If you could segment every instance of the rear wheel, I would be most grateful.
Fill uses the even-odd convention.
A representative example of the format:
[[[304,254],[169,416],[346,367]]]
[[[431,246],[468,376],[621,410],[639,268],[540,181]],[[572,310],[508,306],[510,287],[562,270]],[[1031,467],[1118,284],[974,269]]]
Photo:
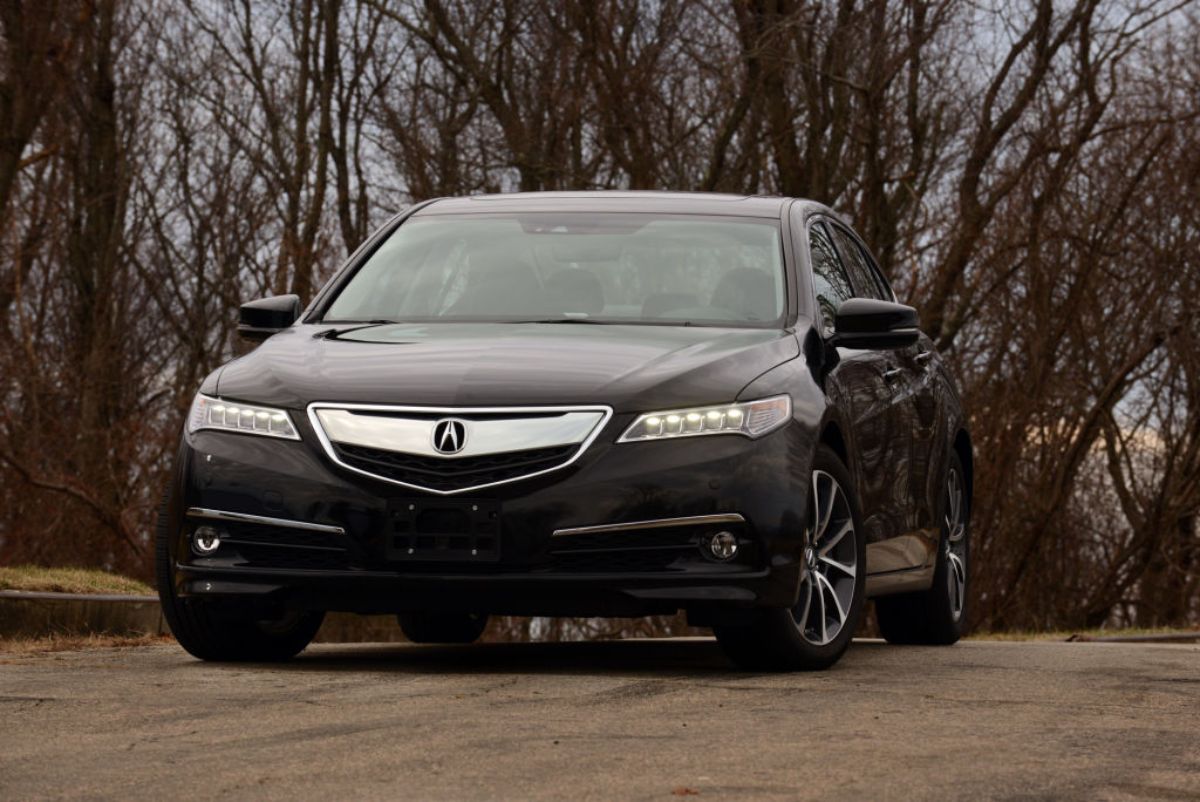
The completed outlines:
[[[847,649],[860,620],[864,601],[865,542],[861,534],[859,511],[848,469],[831,449],[820,445],[815,457],[811,483],[810,517],[804,551],[805,573],[795,608],[762,610],[751,625],[719,626],[713,629],[720,645],[734,662],[745,668],[775,670],[821,670],[834,664]]]
[[[890,644],[950,645],[958,641],[964,632],[966,623],[969,546],[969,504],[961,461],[957,454],[952,454],[941,498],[942,518],[941,534],[933,584],[928,591],[881,597],[876,600],[876,615],[881,633]]]
[[[168,498],[164,497],[159,513],[156,535],[156,578],[159,596],[164,616],[173,634],[184,649],[197,658],[212,661],[245,661],[268,662],[286,660],[301,652],[311,642],[323,620],[324,612],[287,612],[275,617],[264,618],[247,605],[212,599],[180,598],[175,593],[174,570],[169,545],[170,535]]]
[[[475,642],[482,634],[488,624],[488,616],[483,614],[461,613],[441,613],[422,612],[418,613],[402,613],[397,616],[402,632],[409,641],[420,644],[462,644]]]

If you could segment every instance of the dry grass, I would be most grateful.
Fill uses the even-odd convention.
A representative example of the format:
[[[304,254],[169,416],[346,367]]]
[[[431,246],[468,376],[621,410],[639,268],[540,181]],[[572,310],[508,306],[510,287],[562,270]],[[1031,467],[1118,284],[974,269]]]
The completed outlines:
[[[80,568],[47,568],[32,566],[0,567],[0,590],[8,590],[97,594],[154,595],[155,591],[147,585],[139,581],[100,570]]]
[[[127,648],[170,643],[174,640],[168,635],[143,635],[125,636],[94,634],[86,635],[64,635],[53,634],[42,637],[26,638],[0,639],[0,656],[22,656],[71,651],[110,648]]]

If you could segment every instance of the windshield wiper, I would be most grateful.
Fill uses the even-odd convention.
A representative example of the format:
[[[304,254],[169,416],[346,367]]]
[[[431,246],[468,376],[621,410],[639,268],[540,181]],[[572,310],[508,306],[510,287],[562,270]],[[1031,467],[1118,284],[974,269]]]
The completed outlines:
[[[577,324],[600,325],[610,325],[610,321],[599,320],[587,318],[564,317],[566,318],[533,319],[529,320],[514,321],[518,323],[551,324]]]
[[[316,335],[317,338],[335,339],[345,334],[374,326],[396,324],[400,321],[386,319],[360,320],[343,320],[321,321],[339,327],[326,330]]]

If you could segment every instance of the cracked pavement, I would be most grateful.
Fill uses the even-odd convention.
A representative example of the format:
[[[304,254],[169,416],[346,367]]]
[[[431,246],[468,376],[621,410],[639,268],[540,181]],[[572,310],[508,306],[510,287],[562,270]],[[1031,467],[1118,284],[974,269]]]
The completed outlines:
[[[436,647],[389,644],[318,645],[284,665],[216,665],[195,661],[175,645],[0,656],[0,798],[252,797],[256,798],[661,799],[698,795],[700,799],[943,799],[947,798],[1200,799],[1200,646],[971,641],[949,648],[899,647],[858,640],[834,670],[812,674],[756,674],[733,671],[710,639],[674,639]]]

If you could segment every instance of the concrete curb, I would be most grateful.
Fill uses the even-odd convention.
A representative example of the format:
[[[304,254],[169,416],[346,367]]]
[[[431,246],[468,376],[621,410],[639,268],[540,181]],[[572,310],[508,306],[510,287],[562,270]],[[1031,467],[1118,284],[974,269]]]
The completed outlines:
[[[1093,636],[1081,634],[1074,634],[1067,638],[1066,642],[1115,643],[1200,643],[1200,630],[1197,631],[1147,635],[1105,636]]]
[[[111,635],[171,634],[162,614],[157,596],[40,592],[0,590],[0,638],[43,637],[51,634],[68,635],[106,634]],[[343,613],[330,613],[315,638],[316,642],[341,643],[403,641],[395,616],[365,616]]]
[[[0,637],[39,637],[51,634],[75,635],[102,634],[116,635],[165,634],[169,633],[157,597],[133,595],[100,595],[15,591],[0,591]]]

